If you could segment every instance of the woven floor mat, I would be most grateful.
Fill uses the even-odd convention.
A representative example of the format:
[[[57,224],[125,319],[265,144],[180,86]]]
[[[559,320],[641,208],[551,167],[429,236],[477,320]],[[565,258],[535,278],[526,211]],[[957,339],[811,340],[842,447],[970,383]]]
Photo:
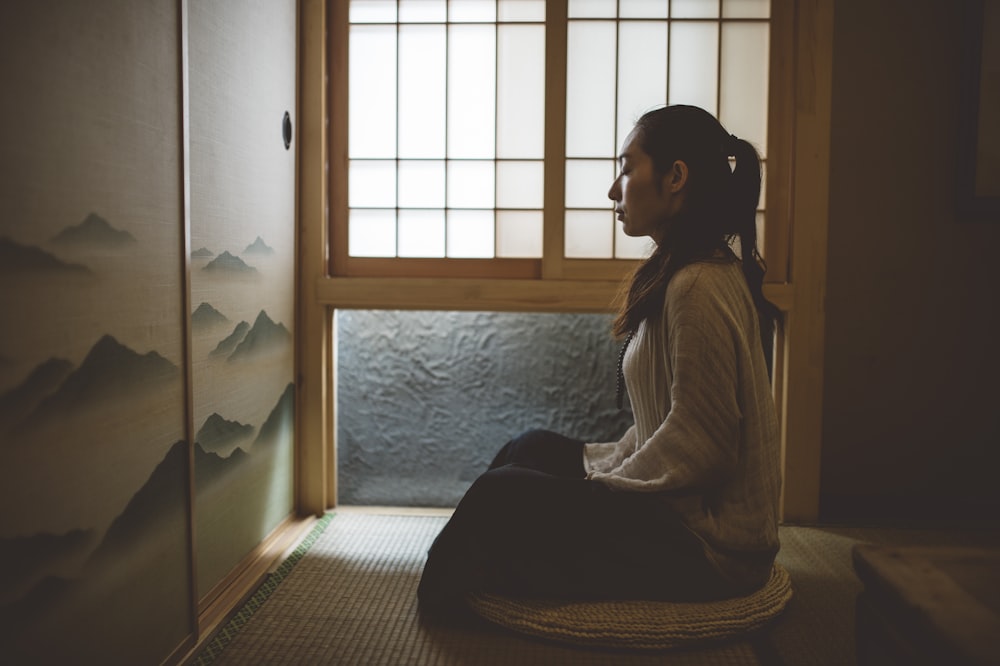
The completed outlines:
[[[338,664],[367,666],[446,665],[588,666],[609,664],[631,666],[670,664],[681,666],[756,666],[760,664],[751,645],[744,641],[663,655],[588,649],[543,642],[486,624],[458,628],[423,625],[417,613],[416,589],[429,545],[448,519],[441,517],[337,513],[297,564],[217,656],[201,662],[224,665]]]

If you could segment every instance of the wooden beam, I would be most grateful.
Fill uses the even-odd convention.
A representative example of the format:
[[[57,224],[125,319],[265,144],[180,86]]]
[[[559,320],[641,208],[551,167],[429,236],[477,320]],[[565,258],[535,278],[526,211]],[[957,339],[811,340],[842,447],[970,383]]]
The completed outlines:
[[[336,308],[427,310],[577,312],[610,312],[621,283],[616,281],[520,280],[431,278],[330,278],[318,280],[314,289],[321,304]]]
[[[299,513],[320,515],[328,508],[332,476],[332,411],[330,367],[332,352],[332,320],[328,311],[316,298],[316,279],[327,274],[328,231],[326,208],[327,200],[326,69],[326,0],[303,0],[300,4],[300,26],[298,131],[298,229],[297,246],[298,266],[296,348],[297,379],[296,384],[296,502]],[[344,4],[332,2],[333,8]]]
[[[798,0],[796,14],[794,143],[791,264],[790,268],[795,308],[787,314],[784,360],[786,390],[781,411],[784,416],[783,449],[785,475],[783,504],[785,521],[814,523],[819,517],[819,495],[822,428],[826,258],[829,197],[830,143],[834,0]]]
[[[563,277],[565,181],[564,176],[566,92],[567,0],[548,0],[546,4],[546,65],[544,179],[544,213],[542,277],[555,279]]]
[[[766,169],[765,217],[763,247],[767,268],[766,279],[772,282],[788,282],[789,270],[793,184],[791,171],[794,163],[794,124],[795,102],[794,98],[795,28],[795,0],[773,0],[771,13],[768,118]]]
[[[616,300],[622,287],[621,280],[518,280],[427,278],[320,278],[314,287],[319,303],[330,308],[367,309],[495,311],[556,312],[585,312],[604,313],[614,311]],[[786,284],[765,284],[764,294],[783,311],[792,310],[794,302],[793,287]]]

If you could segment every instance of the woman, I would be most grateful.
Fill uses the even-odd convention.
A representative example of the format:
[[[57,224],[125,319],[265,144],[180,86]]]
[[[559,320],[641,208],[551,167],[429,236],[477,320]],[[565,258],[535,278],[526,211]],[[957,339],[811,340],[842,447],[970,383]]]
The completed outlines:
[[[765,583],[778,550],[779,435],[769,382],[770,339],[778,311],[762,295],[763,264],[756,248],[756,208],[760,191],[760,161],[752,145],[727,133],[714,117],[695,106],[669,106],[645,113],[625,140],[619,159],[621,171],[608,192],[626,234],[653,238],[655,251],[633,274],[613,329],[625,339],[620,361],[619,392],[624,378],[636,422],[618,442],[586,443],[546,431],[530,431],[506,444],[486,472],[475,481],[430,549],[418,593],[423,613],[459,613],[469,592],[488,591],[509,595],[575,599],[709,600],[747,594]],[[738,237],[742,259],[729,246]]]

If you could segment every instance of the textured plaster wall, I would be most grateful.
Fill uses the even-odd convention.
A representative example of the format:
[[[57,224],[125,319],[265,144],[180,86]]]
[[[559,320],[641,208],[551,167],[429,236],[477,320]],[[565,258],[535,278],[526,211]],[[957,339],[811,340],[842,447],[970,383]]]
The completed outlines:
[[[569,314],[367,311],[337,312],[338,502],[350,505],[453,506],[506,440],[530,428],[545,428],[588,441],[616,440],[632,422],[627,407],[619,412],[615,403],[616,367],[619,343],[610,337],[610,316]]]

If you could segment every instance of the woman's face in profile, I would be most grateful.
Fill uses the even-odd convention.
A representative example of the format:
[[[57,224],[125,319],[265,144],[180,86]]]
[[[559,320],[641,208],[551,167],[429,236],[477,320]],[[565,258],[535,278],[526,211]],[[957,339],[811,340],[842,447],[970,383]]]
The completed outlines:
[[[671,174],[661,175],[655,171],[652,158],[642,149],[638,130],[633,129],[624,142],[619,158],[619,175],[612,184],[607,196],[615,202],[615,211],[626,235],[635,237],[648,236],[659,244],[666,220],[679,209],[680,201],[672,182]]]

